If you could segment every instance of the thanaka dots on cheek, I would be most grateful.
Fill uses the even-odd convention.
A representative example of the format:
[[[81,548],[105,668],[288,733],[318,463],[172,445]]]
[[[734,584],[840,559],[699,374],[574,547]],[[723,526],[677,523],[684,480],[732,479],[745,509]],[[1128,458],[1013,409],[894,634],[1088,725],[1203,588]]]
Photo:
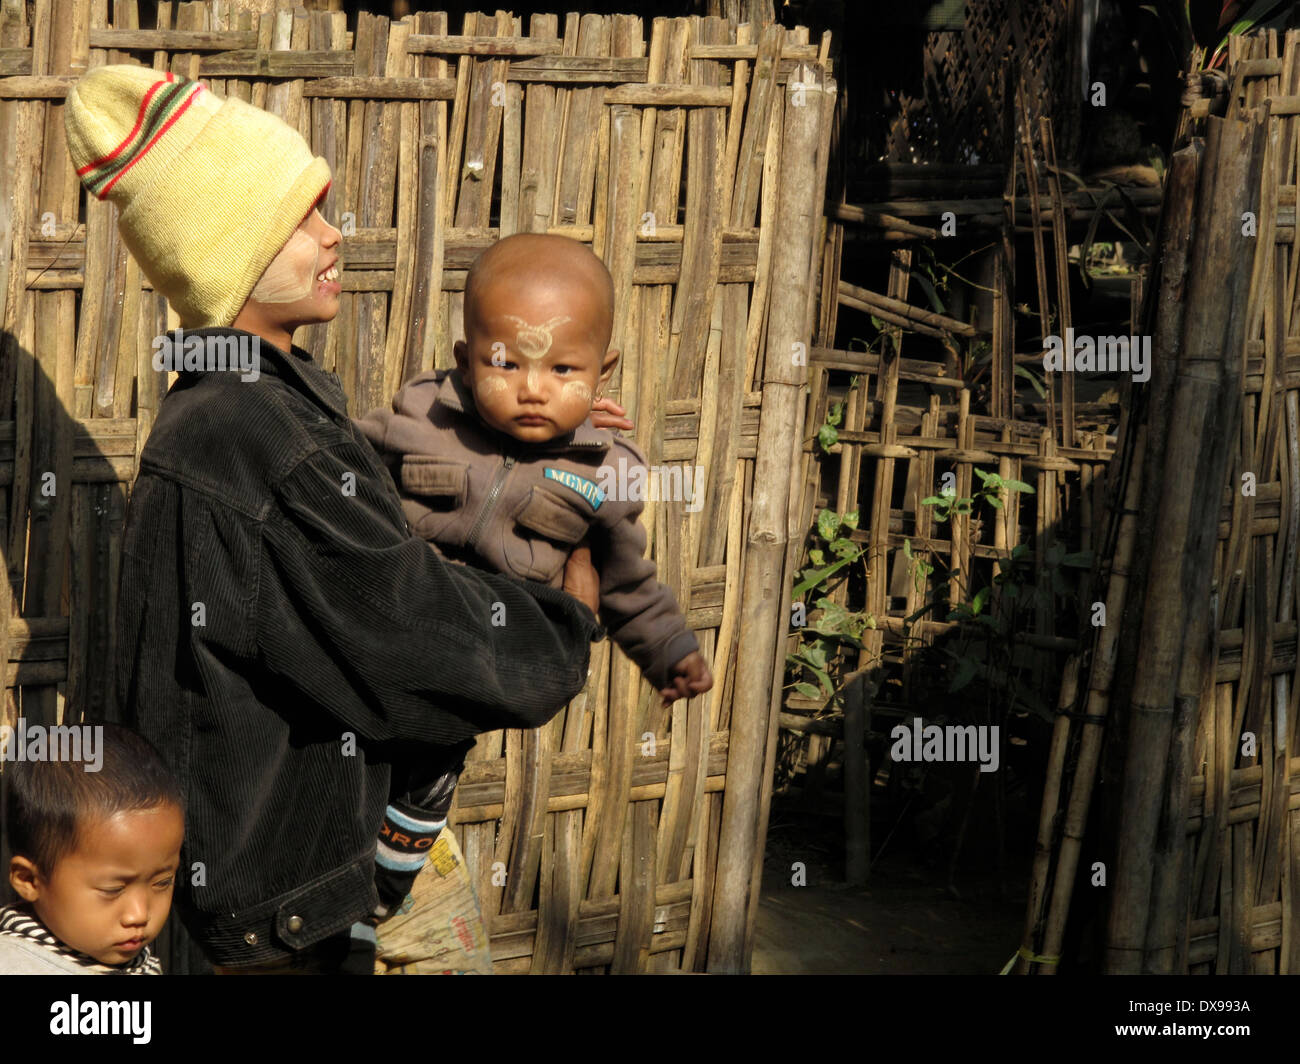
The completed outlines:
[[[476,383],[474,389],[475,394],[479,399],[486,400],[507,388],[507,384],[503,378],[494,375],[481,378]]]
[[[250,299],[262,303],[289,303],[296,302],[310,295],[315,281],[320,249],[319,243],[301,229],[297,229],[292,235],[264,273],[250,294]]]
[[[575,411],[580,408],[589,410],[592,399],[592,390],[586,383],[579,381],[568,381],[561,387],[561,400],[570,409]]]

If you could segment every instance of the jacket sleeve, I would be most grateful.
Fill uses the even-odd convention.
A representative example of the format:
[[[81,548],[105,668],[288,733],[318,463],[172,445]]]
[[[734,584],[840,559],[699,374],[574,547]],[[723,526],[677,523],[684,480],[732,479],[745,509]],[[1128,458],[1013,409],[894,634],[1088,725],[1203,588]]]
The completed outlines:
[[[593,535],[593,561],[601,575],[601,620],[608,626],[610,637],[617,642],[656,688],[666,687],[669,667],[700,647],[697,640],[687,625],[671,589],[657,580],[655,563],[644,557],[648,538],[639,520],[644,506],[640,501],[618,501],[611,499],[604,504],[611,507],[609,523],[598,526],[603,535]]]
[[[590,611],[574,598],[551,588],[444,562],[426,543],[406,532],[398,501],[360,443],[315,451],[296,464],[279,485],[275,504],[263,523],[257,614],[259,652],[266,669],[369,741],[410,740],[449,744],[498,727],[537,727],[549,720],[586,682],[591,641],[604,635]],[[345,490],[351,473],[354,491]]]

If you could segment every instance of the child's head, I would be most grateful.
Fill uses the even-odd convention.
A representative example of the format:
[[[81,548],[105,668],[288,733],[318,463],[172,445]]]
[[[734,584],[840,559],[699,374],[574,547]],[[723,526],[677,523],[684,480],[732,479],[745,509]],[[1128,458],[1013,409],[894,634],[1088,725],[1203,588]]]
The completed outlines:
[[[316,156],[298,130],[275,115],[235,97],[220,97],[198,82],[136,64],[113,64],[90,69],[69,90],[63,115],[69,151],[81,183],[97,198],[117,204],[117,223],[124,242],[156,290],[166,296],[186,328],[231,326],[276,258],[283,253],[331,180],[327,160]],[[318,305],[337,294],[312,286]],[[317,305],[306,320],[329,320]],[[327,267],[329,256],[323,256],[317,270]]]
[[[573,430],[588,417],[595,393],[609,381],[619,354],[608,349],[613,327],[613,284],[605,265],[584,245],[568,238],[538,234],[517,234],[501,240],[480,255],[467,275],[464,304],[465,341],[455,344],[456,360],[484,421],[498,430],[524,442],[544,442]]]
[[[158,935],[169,913],[183,836],[183,799],[177,782],[154,748],[142,737],[119,725],[103,724],[100,771],[88,771],[81,761],[11,761],[2,773],[7,787],[6,829],[13,854],[8,872],[11,886],[61,942],[108,965],[125,964]]]

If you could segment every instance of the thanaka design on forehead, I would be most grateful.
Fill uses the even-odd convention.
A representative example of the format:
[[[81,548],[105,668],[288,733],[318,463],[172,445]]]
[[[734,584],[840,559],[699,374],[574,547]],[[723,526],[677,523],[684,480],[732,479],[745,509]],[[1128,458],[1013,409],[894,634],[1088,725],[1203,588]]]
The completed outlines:
[[[518,328],[515,338],[515,349],[529,361],[527,382],[530,389],[535,388],[537,381],[538,363],[549,351],[553,343],[552,329],[572,320],[570,316],[557,316],[540,325],[534,325],[515,315],[501,315],[508,321],[517,324]]]
[[[547,354],[553,343],[552,329],[572,320],[570,316],[557,316],[540,325],[534,325],[515,315],[502,315],[507,320],[519,325],[514,344],[521,354],[530,359],[538,359]]]

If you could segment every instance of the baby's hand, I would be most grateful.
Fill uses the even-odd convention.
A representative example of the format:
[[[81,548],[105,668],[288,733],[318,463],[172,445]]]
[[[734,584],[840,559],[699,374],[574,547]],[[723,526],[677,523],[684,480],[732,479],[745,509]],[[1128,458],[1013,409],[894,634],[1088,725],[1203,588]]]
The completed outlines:
[[[625,417],[626,409],[605,396],[595,400],[592,405],[590,416],[593,426],[597,428],[607,428],[631,431],[635,428],[634,423]]]
[[[713,677],[705,661],[699,652],[693,652],[672,666],[669,673],[669,686],[659,690],[666,706],[680,698],[690,697],[704,693],[713,687]]]
[[[600,577],[592,563],[590,548],[584,539],[571,553],[564,567],[563,590],[584,604],[594,615],[599,611]]]

